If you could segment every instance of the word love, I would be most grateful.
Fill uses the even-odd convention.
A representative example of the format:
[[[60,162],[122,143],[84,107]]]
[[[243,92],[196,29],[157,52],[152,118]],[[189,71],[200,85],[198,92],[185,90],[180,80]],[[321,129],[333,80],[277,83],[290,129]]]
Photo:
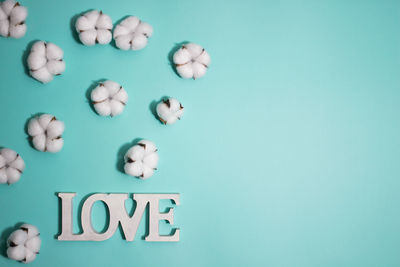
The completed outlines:
[[[134,194],[133,199],[136,203],[136,207],[133,215],[129,216],[125,207],[125,201],[129,198],[129,194],[111,194],[97,193],[89,196],[85,201],[82,207],[81,216],[82,234],[73,234],[72,201],[77,193],[58,193],[58,197],[61,199],[62,219],[61,228],[61,233],[58,237],[58,240],[69,241],[102,241],[110,238],[115,233],[120,223],[124,236],[127,241],[133,241],[137,231],[140,222],[147,205],[149,206],[149,232],[144,241],[179,241],[179,228],[174,228],[175,232],[170,235],[159,235],[159,221],[164,220],[173,225],[173,209],[171,206],[166,213],[160,213],[159,208],[159,201],[165,199],[173,201],[177,205],[179,205],[179,194]],[[101,233],[94,230],[91,221],[91,211],[93,204],[97,201],[103,201],[109,210],[109,222],[107,230]]]

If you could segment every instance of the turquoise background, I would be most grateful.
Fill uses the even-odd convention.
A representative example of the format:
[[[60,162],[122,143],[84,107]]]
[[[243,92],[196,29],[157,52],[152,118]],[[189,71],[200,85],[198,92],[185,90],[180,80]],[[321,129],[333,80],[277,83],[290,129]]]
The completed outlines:
[[[41,253],[30,266],[237,266],[308,267],[312,266],[385,267],[400,266],[399,156],[400,146],[400,0],[303,1],[127,1],[78,1],[22,0],[29,10],[27,35],[21,39],[0,38],[0,123],[0,145],[14,149],[21,154],[27,165],[21,180],[12,186],[0,185],[0,216],[1,250],[4,255],[4,240],[18,222],[35,224],[41,231],[42,243]],[[109,240],[102,242],[61,242],[54,239],[59,231],[59,203],[55,192],[78,192],[74,204],[75,212],[82,198],[95,192],[181,193],[181,205],[175,209],[175,225],[181,228],[181,240],[177,243],[152,243],[141,240],[146,230],[142,220],[134,242],[126,242],[118,232]],[[86,47],[77,42],[71,29],[71,21],[75,15],[92,8],[101,9],[116,22],[127,15],[136,15],[154,27],[154,33],[145,49],[138,51],[121,51],[111,45]],[[45,86],[25,74],[23,59],[28,45],[33,39],[53,42],[65,50],[66,72]],[[119,156],[127,145],[137,138],[150,139],[158,145],[160,158],[159,168],[153,177],[144,181],[122,174],[117,168]],[[27,119],[39,112],[52,113],[65,122],[64,149],[58,154],[40,153],[30,146],[24,129]],[[185,41],[197,42],[207,49],[213,60],[205,77],[195,81],[181,79],[172,70],[168,56],[177,44]],[[124,113],[114,118],[99,117],[91,110],[86,94],[99,79],[110,79],[122,83],[130,96]],[[164,96],[177,97],[186,108],[182,120],[171,126],[163,126],[153,116],[150,106]],[[97,202],[93,214],[95,227],[100,230],[104,224],[105,209]],[[16,262],[0,257],[0,266],[21,266]],[[169,233],[171,227],[162,222],[161,233]]]

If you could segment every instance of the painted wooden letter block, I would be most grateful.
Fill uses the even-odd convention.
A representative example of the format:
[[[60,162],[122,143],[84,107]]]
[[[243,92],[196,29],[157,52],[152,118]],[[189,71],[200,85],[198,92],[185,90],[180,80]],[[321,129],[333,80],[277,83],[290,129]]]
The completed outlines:
[[[166,199],[171,200],[177,205],[179,205],[179,194],[134,194],[133,199],[136,203],[136,208],[131,218],[125,209],[125,200],[129,199],[129,194],[111,194],[97,193],[90,196],[84,202],[81,213],[81,222],[83,234],[73,234],[72,201],[77,193],[58,193],[58,197],[61,199],[62,219],[61,225],[62,229],[58,239],[64,241],[102,241],[110,238],[115,233],[120,223],[124,236],[127,241],[133,241],[137,231],[139,224],[147,205],[149,205],[149,233],[145,238],[146,241],[179,241],[180,228],[174,228],[175,232],[171,235],[159,235],[159,220],[165,220],[172,225],[174,223],[173,210],[172,206],[166,213],[160,213],[159,208],[159,200]],[[91,211],[93,204],[97,201],[103,201],[109,210],[109,224],[107,230],[101,233],[94,230],[91,221]]]

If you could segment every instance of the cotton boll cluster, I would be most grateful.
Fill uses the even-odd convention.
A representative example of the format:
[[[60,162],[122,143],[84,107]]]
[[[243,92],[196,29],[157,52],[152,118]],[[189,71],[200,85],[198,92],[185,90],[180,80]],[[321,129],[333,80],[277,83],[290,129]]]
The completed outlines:
[[[79,38],[84,45],[91,46],[97,43],[102,44],[106,44],[110,43],[112,39],[112,35],[111,31],[113,26],[111,18],[105,14],[101,11],[94,10],[86,13],[79,17],[76,22],[75,26],[76,30],[79,34]]]
[[[179,75],[183,78],[191,78],[196,79],[204,76],[210,63],[210,55],[206,52],[204,48],[197,44],[192,43],[188,43],[183,45],[178,51],[176,51],[173,57],[173,61],[175,65],[177,71]]]
[[[20,155],[13,150],[8,148],[4,148],[0,150],[0,184],[4,184],[6,183],[10,185],[18,181],[19,180],[21,175],[25,168],[25,164],[24,161]]]
[[[0,3],[0,35],[6,37],[20,38],[24,36],[27,28],[25,23],[28,13],[26,8],[22,6],[17,2],[13,0],[7,0]]]
[[[146,179],[153,175],[154,171],[157,167],[159,157],[157,151],[155,144],[150,141],[145,140],[141,140],[140,142],[129,149],[125,155],[124,159],[125,163],[124,169],[127,174],[138,177],[141,179]]]
[[[102,116],[110,116],[112,117],[122,113],[126,104],[128,100],[128,95],[122,86],[115,82],[110,80],[100,83],[91,93],[91,97],[92,103],[97,113]]]
[[[158,116],[161,122],[165,124],[172,124],[179,120],[183,114],[184,110],[184,108],[180,102],[176,99],[172,98],[167,98],[169,99],[165,99],[158,104],[156,109],[157,113]]]
[[[31,76],[36,79],[43,83],[47,83],[53,80],[53,76],[60,75],[64,72],[65,68],[65,63],[63,60],[63,50],[55,44],[51,43],[47,43],[43,41],[37,41],[32,47],[29,55],[27,60],[30,73]]]
[[[20,228],[12,233],[9,237],[7,241],[7,256],[11,259],[25,263],[29,263],[35,260],[36,256],[39,252],[41,245],[41,240],[39,236],[40,234],[38,230],[35,226],[28,224],[23,224]]]
[[[148,39],[152,34],[153,30],[152,26],[147,23],[143,22],[138,18],[134,16],[129,16],[116,26],[114,30],[113,35],[117,47],[123,50],[139,50],[143,48],[147,45]]]
[[[28,126],[28,134],[31,136],[33,145],[37,150],[45,152],[50,152],[54,153],[59,151],[63,148],[64,141],[61,135],[64,131],[64,124],[61,120],[57,120],[55,116],[48,114],[44,114],[30,119]]]

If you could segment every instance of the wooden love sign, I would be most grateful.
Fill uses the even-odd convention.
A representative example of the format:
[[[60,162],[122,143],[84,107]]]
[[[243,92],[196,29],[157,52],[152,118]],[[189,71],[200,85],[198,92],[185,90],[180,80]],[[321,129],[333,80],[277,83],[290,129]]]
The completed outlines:
[[[159,220],[165,220],[173,225],[173,207],[169,208],[168,212],[164,213],[160,213],[159,208],[159,200],[166,199],[172,200],[177,205],[179,205],[179,194],[134,194],[132,199],[136,201],[136,207],[132,217],[129,216],[125,207],[125,202],[128,198],[129,194],[112,193],[112,194],[97,193],[89,196],[85,201],[82,208],[81,215],[82,234],[73,234],[72,201],[77,193],[58,193],[58,196],[61,200],[62,217],[61,225],[62,229],[58,239],[64,241],[102,241],[111,237],[115,232],[120,224],[126,240],[133,241],[137,231],[140,222],[147,205],[149,205],[149,232],[144,241],[179,241],[180,228],[174,228],[175,232],[171,235],[159,235]],[[91,211],[93,204],[97,201],[103,201],[108,208],[109,212],[109,222],[107,230],[101,233],[94,230],[91,221]]]

